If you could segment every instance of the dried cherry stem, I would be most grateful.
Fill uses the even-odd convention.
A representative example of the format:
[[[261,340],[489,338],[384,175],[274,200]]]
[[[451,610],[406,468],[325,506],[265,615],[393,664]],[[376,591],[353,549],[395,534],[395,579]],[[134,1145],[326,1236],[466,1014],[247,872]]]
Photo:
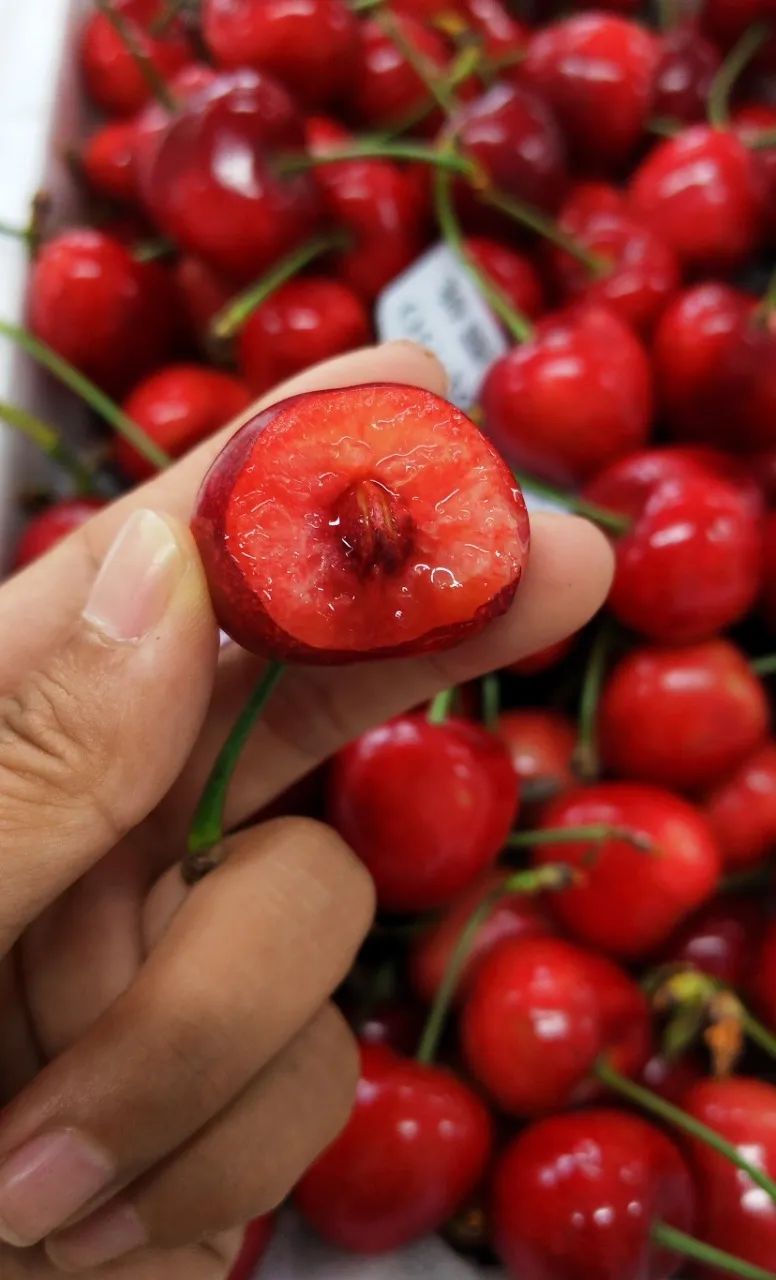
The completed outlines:
[[[97,491],[95,476],[80,458],[77,453],[68,446],[59,432],[32,413],[21,407],[0,400],[0,419],[17,432],[29,440],[72,478],[79,495],[94,495]]]
[[[284,674],[285,664],[274,661],[268,663],[257,685],[238,717],[212,768],[193,818],[187,842],[187,853],[181,870],[186,883],[195,883],[216,866],[221,859],[219,846],[223,843],[226,800],[230,784],[246,743]]]
[[[603,620],[593,641],[584,675],[579,707],[577,740],[573,756],[574,770],[582,780],[591,781],[599,776],[600,766],[597,725],[599,704],[604,680],[609,662],[614,635],[614,631],[610,623]]]
[[[451,714],[457,693],[457,689],[453,687],[438,693],[430,704],[427,714],[427,722],[433,725],[440,725],[445,723]]]
[[[515,832],[511,833],[507,839],[507,847],[511,849],[533,848],[547,845],[584,843],[601,844],[609,840],[615,840],[628,843],[640,852],[654,853],[653,842],[645,835],[631,829],[610,824],[599,823],[572,827],[546,828],[538,830]]]
[[[574,877],[573,869],[563,864],[549,864],[541,868],[520,871],[510,875],[500,886],[486,894],[470,915],[457,939],[427,1018],[416,1055],[417,1061],[427,1065],[434,1061],[461,975],[478,933],[499,901],[514,894],[534,895],[547,891],[555,891],[567,887]]]
[[[658,1221],[651,1228],[651,1239],[660,1246],[694,1261],[720,1270],[744,1280],[776,1280],[776,1273],[766,1270],[699,1240],[687,1234],[670,1224]]]
[[[482,200],[488,205],[563,250],[586,267],[594,277],[600,277],[607,274],[611,266],[606,259],[582,246],[575,238],[567,233],[552,219],[530,204],[505,195],[490,187],[487,187],[479,193]]]
[[[474,182],[479,181],[481,176],[476,165],[465,157],[448,148],[443,149],[419,142],[386,139],[380,135],[360,137],[350,144],[326,150],[317,154],[305,153],[280,156],[275,165],[276,171],[282,175],[305,171],[313,167],[362,159],[392,159],[425,164],[437,168],[446,169]]]
[[[500,718],[501,700],[501,687],[498,673],[492,672],[482,677],[481,685],[482,718],[485,728],[492,732],[497,730]]]
[[[259,280],[255,282],[234,298],[210,322],[210,336],[218,340],[227,340],[235,336],[257,308],[263,304],[278,288],[298,274],[314,260],[330,251],[346,247],[350,239],[342,232],[319,235],[304,244],[284,258]]]
[[[767,676],[776,673],[776,654],[767,654],[754,659],[750,662],[751,669],[756,675],[763,676]]]
[[[22,327],[0,320],[0,334],[10,339],[57,379],[77,395],[121,436],[125,439],[156,469],[163,469],[172,461],[119,406],[87,377],[45,343]]]
[[[708,117],[710,124],[719,129],[726,129],[730,123],[730,100],[733,89],[737,81],[754,56],[769,37],[772,29],[769,23],[758,22],[748,27],[727,55],[715,76],[710,89],[708,104]]]
[[[447,76],[438,74],[435,66],[420,52],[414,46],[411,40],[407,39],[393,14],[384,10],[378,14],[375,20],[383,31],[392,41],[407,62],[416,73],[431,97],[444,114],[448,116],[457,106],[455,95],[451,89]]]
[[[714,1130],[652,1091],[622,1075],[604,1059],[600,1059],[594,1069],[594,1075],[606,1088],[620,1095],[636,1106],[650,1113],[666,1124],[704,1143],[730,1162],[766,1192],[776,1204],[776,1181],[745,1158],[736,1147]]]
[[[525,472],[515,471],[515,477],[521,486],[534,492],[537,496],[545,498],[563,507],[567,512],[583,516],[607,531],[617,535],[625,534],[631,527],[631,520],[622,514],[588,501],[576,494],[559,489]]]
[[[95,5],[114,29],[125,47],[132,57],[156,100],[168,111],[172,112],[177,109],[178,104],[164,79],[160,74],[153,60],[148,54],[132,23],[119,11],[114,6],[112,0],[94,0]]]

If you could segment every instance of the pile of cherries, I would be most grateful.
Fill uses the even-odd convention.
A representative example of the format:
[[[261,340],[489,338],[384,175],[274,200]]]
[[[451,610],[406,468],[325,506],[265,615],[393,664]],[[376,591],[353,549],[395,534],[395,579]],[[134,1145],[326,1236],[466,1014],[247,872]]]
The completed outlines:
[[[776,617],[776,199],[776,0],[600,0],[599,4],[509,0],[99,0],[83,31],[79,54],[86,91],[107,119],[75,153],[91,216],[84,225],[41,235],[34,226],[27,331],[14,333],[43,363],[77,371],[79,391],[112,427],[86,462],[55,444],[73,491],[32,515],[17,549],[17,565],[30,563],[107,501],[243,413],[253,398],[311,364],[370,342],[376,297],[442,235],[473,276],[515,345],[486,374],[477,415],[484,432],[519,476],[600,522],[613,538],[617,570],[606,608],[583,635],[362,735],[294,802],[328,818],[369,868],[377,886],[379,919],[340,997],[362,1043],[362,1078],[349,1126],[295,1189],[295,1205],[325,1239],[363,1254],[391,1250],[434,1230],[482,1263],[499,1259],[518,1280],[664,1280],[676,1274],[775,1277],[776,1269],[776,1031],[776,755],[769,682]],[[364,576],[384,543],[395,516],[362,490],[341,517],[368,523]],[[257,1223],[234,1276],[248,1276],[272,1228]],[[306,406],[304,467],[315,473],[319,404]],[[499,509],[511,532],[520,527],[502,473]]]

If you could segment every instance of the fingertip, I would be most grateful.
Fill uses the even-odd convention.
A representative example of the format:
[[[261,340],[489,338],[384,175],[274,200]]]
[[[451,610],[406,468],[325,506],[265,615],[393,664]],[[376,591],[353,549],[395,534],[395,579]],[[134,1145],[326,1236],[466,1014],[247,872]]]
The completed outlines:
[[[582,516],[539,513],[532,517],[532,551],[527,578],[541,576],[540,587],[544,594],[550,590],[580,619],[570,630],[577,630],[603,605],[611,587],[615,568],[615,556],[611,540],[594,524]]]

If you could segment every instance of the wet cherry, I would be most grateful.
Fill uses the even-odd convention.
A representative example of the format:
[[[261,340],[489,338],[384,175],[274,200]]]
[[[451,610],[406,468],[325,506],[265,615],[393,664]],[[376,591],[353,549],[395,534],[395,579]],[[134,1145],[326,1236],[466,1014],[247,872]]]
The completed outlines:
[[[704,808],[718,842],[726,869],[730,871],[756,865],[766,859],[776,845],[776,743],[769,741],[758,747],[704,798]]]
[[[101,499],[84,497],[59,500],[29,519],[15,548],[13,563],[15,568],[20,569],[41,557],[64,538],[87,522],[105,504]]]
[[[152,96],[150,87],[123,38],[103,13],[92,13],[83,29],[80,52],[81,67],[88,92],[96,104],[111,115],[130,116],[139,110]],[[162,79],[169,80],[194,54],[181,22],[175,19],[167,23],[163,34],[154,35],[151,31],[154,22],[161,16],[164,6],[163,0],[113,0],[112,6],[131,27],[133,36],[153,64]]]

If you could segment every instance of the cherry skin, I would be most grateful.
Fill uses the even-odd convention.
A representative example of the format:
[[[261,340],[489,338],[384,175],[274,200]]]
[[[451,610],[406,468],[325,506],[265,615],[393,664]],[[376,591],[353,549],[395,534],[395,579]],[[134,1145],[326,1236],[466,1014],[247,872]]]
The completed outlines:
[[[750,103],[733,112],[732,123],[734,132],[747,145],[756,144],[763,134],[773,135],[776,131],[776,106],[758,103]],[[766,231],[771,242],[776,236],[776,148],[768,147],[752,151],[752,160],[757,178],[761,188],[765,215]]]
[[[349,1017],[350,1024],[358,1038],[364,1044],[385,1046],[397,1053],[411,1056],[415,1053],[423,1031],[424,1023],[424,1012],[421,1007],[398,999],[381,1001],[365,1014],[361,1013]],[[348,1017],[347,1005],[344,1011]]]
[[[661,953],[661,963],[695,969],[731,987],[745,990],[755,968],[754,959],[765,929],[766,918],[762,903],[751,897],[728,895],[713,899],[687,920],[671,938]]]
[[[776,512],[771,512],[766,518],[763,525],[763,576],[761,606],[766,624],[771,634],[776,634]]]
[[[543,673],[560,663],[573,649],[576,636],[573,635],[509,665],[506,670],[515,675],[525,677]]]
[[[772,1269],[776,1248],[776,1205],[728,1160],[697,1140],[688,1140],[686,1148],[698,1196],[699,1216],[697,1235],[712,1245],[753,1264]],[[700,1081],[683,1098],[684,1109],[693,1117],[712,1128],[737,1147],[763,1171],[776,1177],[776,1088],[760,1080],[733,1077],[728,1079]],[[695,1274],[709,1280],[720,1272],[700,1268]]]
[[[637,169],[630,183],[630,200],[633,210],[674,250],[686,270],[728,271],[743,264],[758,248],[762,234],[763,215],[762,198],[750,152],[734,134],[717,130],[705,125],[696,125],[657,145]]]
[[[253,1221],[246,1230],[241,1251],[229,1274],[228,1280],[252,1280],[258,1267],[265,1255],[274,1234],[275,1222],[273,1215],[267,1215]]]
[[[645,997],[635,982],[609,960],[558,938],[507,939],[480,961],[471,980],[461,1016],[460,1031],[463,1054],[469,1070],[503,1111],[525,1119],[590,1099],[601,1091],[592,1075],[596,1063],[603,1055],[624,1075],[639,1075],[651,1051],[649,1008]]]
[[[495,283],[511,304],[518,312],[535,320],[545,310],[544,285],[536,268],[527,256],[496,240],[481,236],[472,236],[465,239],[465,249],[467,254],[488,279]]]
[[[648,1061],[641,1075],[641,1083],[659,1096],[676,1105],[681,1105],[682,1100],[688,1089],[705,1076],[702,1061],[696,1061],[690,1054],[676,1059],[667,1057],[658,1051]]]
[[[13,561],[14,568],[21,569],[41,557],[66,537],[84,525],[105,504],[101,499],[88,497],[59,500],[28,520],[16,546]]]
[[[493,1184],[492,1215],[496,1249],[512,1275],[520,1280],[668,1280],[680,1270],[682,1260],[651,1241],[650,1229],[658,1220],[690,1233],[695,1219],[695,1196],[690,1174],[678,1150],[661,1131],[635,1115],[613,1110],[598,1109],[556,1116],[535,1123],[510,1144],[497,1165]]]
[[[362,129],[381,129],[400,124],[427,105],[433,108],[433,102],[423,81],[390,34],[376,20],[368,19],[360,23],[360,47],[356,56],[350,83],[350,113]],[[444,73],[448,60],[448,48],[442,36],[409,13],[402,12],[393,16],[403,38],[428,65],[432,74]]]
[[[388,911],[421,911],[448,904],[497,859],[515,818],[518,802],[518,784],[506,750],[496,737],[481,727],[464,720],[452,719],[440,725],[430,724],[424,715],[412,714],[366,732],[337,755],[330,774],[328,814],[332,824],[367,867],[375,882],[379,906]]]
[[[611,782],[577,789],[549,803],[540,824],[545,829],[587,826],[601,823],[622,828],[650,841],[652,852],[641,850],[624,840],[610,837],[592,848],[590,842],[542,845],[532,852],[535,866],[564,861],[581,870],[581,882],[552,895],[551,907],[575,938],[625,960],[643,957],[662,945],[681,922],[712,896],[720,876],[720,854],[709,825],[699,810],[669,792],[642,784]]]
[[[509,74],[509,63],[519,64],[526,47],[529,33],[528,28],[516,19],[500,0],[466,0],[463,5],[464,17],[481,41],[484,54],[489,58],[503,64],[502,73]]]
[[[217,456],[200,490],[192,523],[220,626],[245,648],[280,659],[332,663],[431,650],[457,643],[509,607],[528,558],[529,534],[526,507],[509,470],[475,426],[462,413],[432,393],[397,385],[373,384],[300,395],[272,406],[248,422]]]
[[[441,1227],[475,1189],[485,1169],[493,1138],[488,1113],[476,1095],[451,1073],[403,1059],[385,1047],[361,1045],[361,1076],[354,1110],[344,1132],[302,1178],[294,1197],[303,1216],[326,1241],[363,1254],[376,1254],[395,1249]]]
[[[191,338],[200,349],[207,352],[210,340],[210,325],[216,315],[225,308],[234,296],[234,287],[230,281],[215,271],[200,259],[192,256],[182,256],[175,265],[173,273],[181,311],[185,326]]]
[[[689,124],[706,120],[710,89],[721,64],[721,58],[718,48],[700,32],[697,26],[690,22],[684,22],[670,28],[661,35],[659,59],[655,74],[653,108],[653,115]]]
[[[155,148],[177,110],[187,103],[215,85],[219,85],[219,74],[216,69],[205,63],[193,62],[178,72],[169,83],[171,103],[163,103],[154,99],[132,120],[135,130],[134,150],[135,154],[134,164],[137,184],[139,190],[138,176],[146,162],[152,163]]]
[[[124,410],[163,451],[173,458],[180,457],[247,409],[251,398],[248,388],[231,375],[205,366],[185,364],[169,366],[158,371],[136,386],[124,404]],[[138,483],[155,473],[155,468],[125,440],[118,440],[115,449],[116,460],[123,474]]]
[[[776,1031],[776,924],[771,923],[766,930],[754,955],[750,952],[752,960],[750,981],[749,985],[756,1010],[770,1028]]]
[[[81,156],[81,167],[89,185],[96,194],[124,204],[133,204],[137,198],[137,186],[135,174],[135,162],[137,138],[137,127],[134,121],[119,120],[107,123],[93,133],[83,149]]]
[[[581,304],[571,310],[546,316],[537,326],[534,336],[494,363],[483,386],[482,401],[487,432],[512,464],[562,485],[582,482],[610,462],[645,444],[651,419],[651,376],[647,355],[633,333],[614,313],[602,307]]]
[[[554,107],[574,155],[582,163],[615,168],[628,159],[644,133],[651,107],[654,77],[658,56],[658,43],[643,26],[616,16],[592,12],[562,19],[532,34],[520,75]]]
[[[761,745],[743,760],[733,772],[716,786],[704,799],[704,809],[719,844],[725,868],[731,872],[757,865],[765,860],[776,845],[776,743],[770,741]]]
[[[309,106],[319,106],[344,97],[353,76],[358,52],[359,37],[357,20],[343,0],[277,0],[264,0],[259,5],[253,0],[206,0],[203,10],[203,34],[208,47],[218,65],[229,69],[249,67],[269,73],[285,84],[294,94]]]
[[[28,289],[28,317],[31,331],[86,375],[112,393],[119,393],[168,355],[174,333],[173,292],[170,276],[158,262],[138,263],[127,247],[114,238],[94,229],[74,228],[59,234],[44,245],[33,264]]]
[[[769,703],[763,684],[752,672],[747,657],[731,643],[721,638],[678,648],[646,646],[634,650],[620,661],[605,685],[599,712],[599,735],[603,758],[611,773],[682,790],[695,790],[712,785],[742,762],[766,735],[769,724]]]
[[[284,284],[253,312],[241,330],[238,339],[238,362],[242,375],[254,394],[262,393],[298,372],[331,357],[364,345],[369,341],[371,330],[369,315],[359,296],[344,283],[321,276],[296,278]]]
[[[700,20],[711,39],[726,51],[756,22],[772,23],[774,16],[774,0],[706,0],[700,11]],[[755,62],[772,68],[776,59],[776,41],[771,37],[758,51]]]
[[[88,18],[82,33],[80,53],[81,66],[88,93],[95,103],[110,115],[132,116],[151,99],[151,90],[135,59],[120,35],[103,13],[94,13]],[[134,38],[152,61],[161,78],[168,81],[184,64],[192,59],[193,51],[180,19],[172,19],[162,35],[152,35],[151,28],[163,10],[163,0],[113,0],[112,6],[131,26]]]
[[[509,752],[520,786],[522,820],[531,828],[538,819],[544,803],[576,785],[576,779],[572,766],[572,757],[576,743],[576,727],[564,713],[548,708],[522,708],[501,713],[496,731]]]

